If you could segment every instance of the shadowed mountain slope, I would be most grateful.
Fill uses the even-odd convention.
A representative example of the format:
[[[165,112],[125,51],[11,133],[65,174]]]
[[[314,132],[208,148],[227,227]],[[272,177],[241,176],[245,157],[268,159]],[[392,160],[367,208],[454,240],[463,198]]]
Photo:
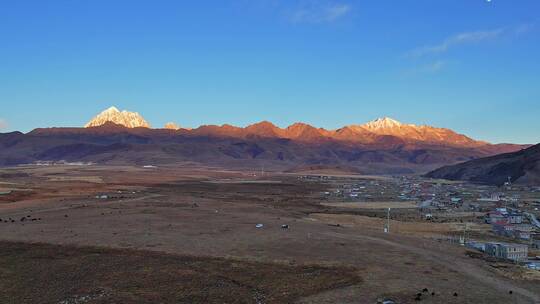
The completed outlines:
[[[510,179],[513,183],[531,184],[540,185],[540,144],[517,152],[498,155],[474,160],[456,165],[448,166],[438,169],[427,174],[428,177],[455,180],[464,180],[498,185],[502,185]]]

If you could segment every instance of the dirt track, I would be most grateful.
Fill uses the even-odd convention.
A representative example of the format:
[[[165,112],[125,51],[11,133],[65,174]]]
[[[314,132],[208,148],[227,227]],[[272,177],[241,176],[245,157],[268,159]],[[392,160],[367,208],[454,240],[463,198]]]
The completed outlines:
[[[419,254],[424,258],[442,266],[448,267],[450,264],[456,270],[466,275],[472,279],[477,280],[498,290],[501,292],[512,291],[523,297],[525,301],[529,301],[532,303],[539,303],[540,299],[539,295],[526,289],[517,286],[509,281],[494,277],[494,275],[471,263],[463,257],[450,256],[438,251],[427,248],[424,246],[412,246],[402,243],[391,241],[386,239],[369,236],[353,236],[340,233],[326,233],[329,237],[357,241],[368,241],[398,248],[401,250]]]

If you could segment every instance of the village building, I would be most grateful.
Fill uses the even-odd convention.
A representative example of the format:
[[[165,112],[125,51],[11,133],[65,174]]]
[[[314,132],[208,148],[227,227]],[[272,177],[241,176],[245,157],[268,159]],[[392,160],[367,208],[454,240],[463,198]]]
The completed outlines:
[[[517,229],[515,229],[514,232],[514,237],[517,239],[526,240],[530,240],[531,238],[531,230]]]
[[[502,236],[511,237],[514,235],[514,230],[517,228],[513,225],[509,225],[506,221],[500,221],[502,222],[497,222],[493,224],[492,225],[492,229],[495,234]]]
[[[485,252],[489,255],[494,257],[516,261],[524,261],[528,259],[528,246],[526,245],[510,243],[503,243],[491,242],[485,244]]]
[[[515,212],[511,212],[510,214],[509,212],[507,219],[508,217],[508,222],[511,224],[519,224],[523,223],[523,214]]]
[[[531,247],[535,249],[540,249],[540,235],[538,234],[536,234],[531,236]]]
[[[503,223],[508,223],[508,219],[506,217],[502,212],[498,211],[492,211],[488,213],[485,218],[485,222],[488,224]]]

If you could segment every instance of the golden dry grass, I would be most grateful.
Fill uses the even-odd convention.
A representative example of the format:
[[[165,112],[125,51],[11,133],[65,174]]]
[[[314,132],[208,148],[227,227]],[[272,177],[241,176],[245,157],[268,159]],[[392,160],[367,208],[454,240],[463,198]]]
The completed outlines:
[[[48,181],[57,182],[65,182],[76,181],[92,183],[103,183],[103,179],[101,177],[97,176],[48,176]]]
[[[395,234],[402,234],[425,237],[431,237],[463,232],[464,227],[458,223],[443,223],[421,222],[403,222],[391,220],[390,221],[391,232]],[[334,224],[338,223],[343,226],[356,227],[360,227],[364,229],[383,231],[384,226],[386,223],[386,219],[358,215],[338,214],[330,214],[316,213],[311,215],[311,217],[322,222]],[[471,232],[482,228],[476,224],[471,224],[467,227]]]
[[[396,202],[351,202],[329,203],[320,203],[325,206],[335,207],[339,207],[357,209],[386,209],[390,208],[397,209],[404,209],[417,208],[416,202],[407,201],[403,202],[398,201]]]

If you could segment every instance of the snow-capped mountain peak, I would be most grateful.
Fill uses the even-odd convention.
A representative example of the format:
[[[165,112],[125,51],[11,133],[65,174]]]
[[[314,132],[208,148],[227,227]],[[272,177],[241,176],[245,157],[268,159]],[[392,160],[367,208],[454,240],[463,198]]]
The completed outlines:
[[[174,130],[178,130],[182,128],[176,123],[172,122],[169,122],[164,125],[164,129]]]
[[[150,125],[138,112],[120,111],[115,107],[113,106],[102,112],[96,116],[85,125],[86,128],[91,127],[95,127],[103,125],[108,122],[110,122],[130,128],[143,127],[150,128]]]
[[[104,113],[117,113],[121,112],[114,106],[112,106],[107,109],[102,112]]]
[[[370,122],[364,124],[363,127],[369,130],[389,129],[403,126],[404,124],[394,119],[387,117],[382,117],[384,118],[379,118]]]

